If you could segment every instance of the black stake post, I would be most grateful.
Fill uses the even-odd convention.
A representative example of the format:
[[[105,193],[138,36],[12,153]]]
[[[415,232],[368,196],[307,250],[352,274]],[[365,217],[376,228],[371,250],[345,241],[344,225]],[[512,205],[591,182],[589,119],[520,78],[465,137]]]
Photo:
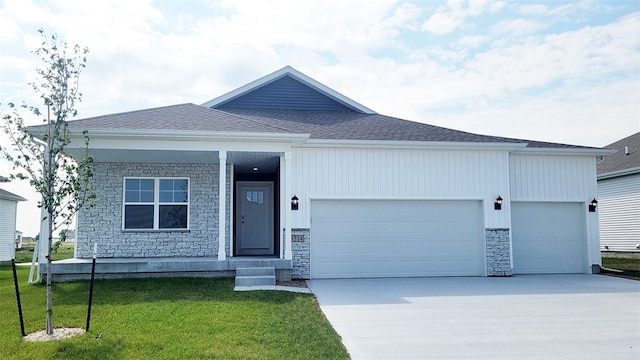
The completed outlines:
[[[93,256],[92,267],[90,285],[89,295],[88,308],[86,324],[86,330],[84,331],[89,332],[90,326],[91,311],[92,305],[93,292],[94,284],[95,269],[96,265],[96,260],[97,244],[94,244],[94,254]]]
[[[26,336],[24,328],[24,323],[20,296],[16,267],[14,258],[12,258],[11,261],[13,273],[14,283],[16,295],[17,304],[19,316],[21,331],[22,337]]]

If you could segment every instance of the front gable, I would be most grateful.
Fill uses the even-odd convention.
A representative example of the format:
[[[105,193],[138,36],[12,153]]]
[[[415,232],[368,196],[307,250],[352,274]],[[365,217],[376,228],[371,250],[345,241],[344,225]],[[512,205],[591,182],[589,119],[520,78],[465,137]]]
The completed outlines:
[[[207,102],[201,105],[213,109],[267,109],[290,110],[311,110],[348,111],[366,114],[375,114],[374,111],[354,101],[289,66],[287,66],[228,93]]]
[[[342,111],[355,111],[346,105],[295,79],[291,75],[286,75],[278,79],[214,107],[217,109],[224,110],[236,108],[249,109],[275,109],[298,110],[319,110]]]

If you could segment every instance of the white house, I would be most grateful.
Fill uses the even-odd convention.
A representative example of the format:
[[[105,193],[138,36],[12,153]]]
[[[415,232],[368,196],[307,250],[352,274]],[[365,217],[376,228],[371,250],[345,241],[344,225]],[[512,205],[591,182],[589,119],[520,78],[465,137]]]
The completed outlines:
[[[22,197],[2,189],[0,189],[0,261],[7,261],[12,259],[14,255],[16,235],[16,227],[17,205],[19,201],[27,201]]]
[[[640,252],[640,131],[605,147],[605,148],[617,150],[615,154],[605,157],[597,166],[597,182],[598,188],[601,248],[602,251],[618,252]]]
[[[79,212],[76,237],[77,258],[89,259],[96,242],[103,272],[121,273],[232,272],[240,261],[273,264],[283,277],[308,278],[410,277],[415,276],[505,276],[535,273],[590,273],[593,265],[601,264],[597,212],[589,212],[589,204],[596,196],[596,159],[612,151],[595,148],[481,135],[383,116],[288,66],[201,105],[181,104],[72,121],[69,126],[75,134],[88,129],[91,139],[90,150],[95,162],[94,184],[98,199],[95,208]],[[59,268],[60,273],[84,272]]]

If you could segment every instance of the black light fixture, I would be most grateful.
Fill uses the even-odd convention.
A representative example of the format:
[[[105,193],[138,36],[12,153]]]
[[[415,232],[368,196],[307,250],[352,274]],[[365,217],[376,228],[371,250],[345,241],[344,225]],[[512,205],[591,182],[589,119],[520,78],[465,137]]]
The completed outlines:
[[[502,196],[498,196],[495,201],[494,204],[494,209],[497,210],[501,210],[503,199],[500,197]]]
[[[299,202],[299,200],[297,196],[295,194],[291,199],[291,210],[298,210]]]
[[[589,203],[588,210],[590,212],[595,212],[598,203],[596,199],[595,198]]]

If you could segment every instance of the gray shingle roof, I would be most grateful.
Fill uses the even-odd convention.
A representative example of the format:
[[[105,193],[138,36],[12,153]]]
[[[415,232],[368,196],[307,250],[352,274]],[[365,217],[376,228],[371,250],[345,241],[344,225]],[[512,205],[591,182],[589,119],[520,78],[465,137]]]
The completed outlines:
[[[585,148],[580,146],[551,143],[482,135],[415,122],[377,114],[365,114],[353,111],[290,110],[256,109],[236,109],[216,110],[193,104],[175,105],[107,115],[78,120],[70,121],[68,126],[73,130],[125,130],[207,132],[234,132],[310,134],[312,139],[384,140],[409,141],[493,143],[522,143],[527,142],[529,147],[544,148]]]
[[[412,141],[456,142],[499,143],[523,143],[527,142],[529,147],[546,148],[585,148],[578,146],[525,140],[482,135],[415,122],[377,114],[364,114],[355,112],[335,111],[272,110],[262,109],[225,109],[226,112],[254,120],[263,124],[287,129],[294,132],[311,134],[311,139],[385,140]]]
[[[634,134],[606,146],[604,148],[618,150],[616,153],[605,157],[597,166],[597,170],[598,174],[602,174],[640,167],[640,132]],[[625,150],[625,146],[628,146],[629,155],[626,155]]]
[[[208,132],[252,132],[275,133],[287,133],[287,130],[267,125],[218,110],[208,108],[193,104],[182,104],[134,111],[101,116],[91,118],[69,121],[69,128],[79,130],[154,130],[177,131]]]

